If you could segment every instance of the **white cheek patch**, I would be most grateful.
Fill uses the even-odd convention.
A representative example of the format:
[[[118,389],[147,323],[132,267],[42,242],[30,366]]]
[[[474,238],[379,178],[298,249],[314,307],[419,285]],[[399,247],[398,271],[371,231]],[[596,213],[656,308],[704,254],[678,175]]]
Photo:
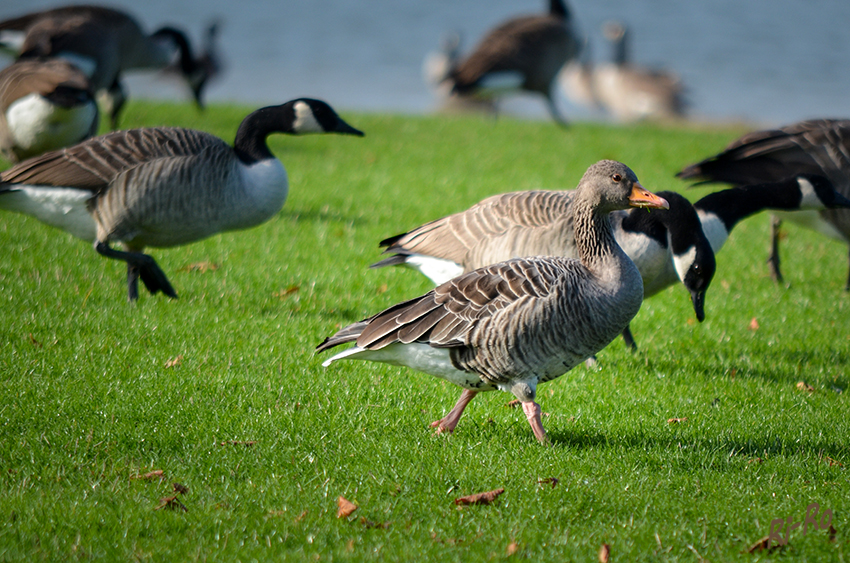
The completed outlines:
[[[684,282],[686,276],[694,262],[696,257],[696,247],[692,245],[684,254],[674,255],[673,258],[674,265],[678,276],[681,281]]]
[[[294,131],[298,133],[321,133],[325,130],[316,119],[309,105],[302,101],[294,103],[295,120],[293,124]]]
[[[703,231],[711,246],[712,250],[715,254],[722,248],[728,238],[729,234],[723,221],[717,215],[700,210],[697,210]]]
[[[811,183],[807,179],[800,177],[797,181],[800,189],[801,195],[800,209],[815,209],[820,210],[825,208],[824,204],[817,195]]]

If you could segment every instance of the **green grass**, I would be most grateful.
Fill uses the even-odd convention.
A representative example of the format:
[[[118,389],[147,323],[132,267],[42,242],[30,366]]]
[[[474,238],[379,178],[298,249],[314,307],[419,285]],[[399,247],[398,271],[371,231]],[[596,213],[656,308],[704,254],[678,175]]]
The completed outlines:
[[[473,401],[453,436],[434,436],[426,426],[451,408],[460,390],[440,380],[401,368],[352,361],[322,368],[312,348],[342,326],[430,288],[426,280],[412,271],[366,269],[378,256],[377,241],[502,191],[574,187],[587,166],[604,157],[627,162],[649,189],[686,189],[672,174],[685,164],[717,151],[745,129],[577,124],[565,131],[550,124],[504,119],[355,115],[342,111],[348,122],[368,133],[364,139],[337,136],[273,137],[270,144],[290,172],[291,194],[281,214],[256,229],[217,236],[187,247],[151,250],[181,296],[177,301],[143,294],[136,305],[127,304],[123,264],[99,257],[89,245],[27,217],[3,212],[0,224],[0,560],[275,561],[332,560],[467,561],[509,558],[538,561],[595,561],[601,544],[610,544],[612,561],[846,561],[848,516],[850,308],[844,289],[847,247],[790,226],[782,259],[789,286],[775,286],[766,275],[767,216],[756,217],[739,226],[718,258],[718,272],[706,299],[707,321],[696,323],[684,288],[676,286],[647,301],[631,326],[641,351],[631,355],[619,339],[599,355],[599,369],[581,367],[538,389],[552,446],[537,444],[521,411],[503,407],[513,397],[491,392]],[[231,141],[240,120],[252,108],[212,107],[203,116],[187,106],[135,102],[126,110],[123,127],[170,124],[202,128]],[[781,517],[801,521],[812,501],[834,512],[835,543],[824,530],[793,531],[789,547],[770,552],[745,553]],[[453,498],[502,487],[506,490],[494,505],[455,508]],[[176,481],[190,488],[180,499],[188,511],[156,509]],[[336,519],[336,498],[341,495],[361,506],[349,519]],[[132,479],[162,469],[164,480]],[[205,262],[219,266],[205,271],[186,267]],[[811,393],[796,389],[800,380],[815,388]],[[555,487],[537,481],[557,477]],[[694,200],[706,190],[688,190]]]

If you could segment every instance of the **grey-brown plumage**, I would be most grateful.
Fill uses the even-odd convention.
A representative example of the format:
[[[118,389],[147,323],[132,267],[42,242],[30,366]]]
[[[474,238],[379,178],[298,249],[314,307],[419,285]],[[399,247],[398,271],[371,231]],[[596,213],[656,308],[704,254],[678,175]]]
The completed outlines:
[[[704,182],[724,182],[737,186],[780,182],[800,174],[815,174],[827,177],[837,192],[846,197],[850,197],[850,120],[819,119],[799,122],[778,129],[752,132],[732,142],[721,152],[700,162],[688,166],[678,173],[679,178],[700,180]],[[801,213],[784,213],[778,216],[850,244],[850,209],[826,209],[817,212]],[[772,225],[772,241],[769,262],[774,279],[781,282],[778,248],[780,220],[775,218]],[[850,290],[850,274],[845,288]]]
[[[453,86],[453,91],[461,95],[493,96],[504,90],[520,90],[539,93],[545,96],[552,118],[564,126],[567,120],[560,114],[552,94],[552,89],[560,69],[570,60],[577,56],[580,44],[572,27],[571,15],[563,0],[551,0],[548,14],[513,18],[505,22],[489,32],[469,55],[460,61],[449,73],[448,79]]]
[[[209,133],[179,128],[148,128],[116,132],[22,162],[0,175],[0,208],[26,213],[85,240],[93,241],[99,254],[127,262],[129,299],[137,299],[139,277],[151,293],[162,291],[173,298],[177,296],[163,272],[151,257],[141,252],[145,247],[169,247],[196,241],[219,232],[247,228],[265,222],[280,210],[288,194],[287,172],[266,146],[266,136],[276,132],[293,134],[334,132],[363,136],[361,132],[346,124],[325,102],[301,98],[279,106],[262,107],[245,118],[239,128],[233,148]],[[119,242],[127,249],[123,252],[110,247],[111,242]]]
[[[98,127],[98,111],[88,79],[79,69],[66,61],[58,59],[17,61],[0,71],[0,149],[9,160],[16,162],[52,150],[77,143],[95,134]]]
[[[574,229],[579,258],[541,257],[515,259],[481,268],[450,280],[421,297],[400,304],[366,320],[345,328],[318,346],[319,352],[352,340],[357,345],[329,359],[325,364],[347,357],[406,365],[446,379],[466,389],[455,408],[444,418],[431,425],[447,431],[453,430],[465,406],[477,392],[497,389],[512,392],[521,402],[537,439],[545,440],[539,406],[534,401],[537,384],[556,378],[604,347],[624,329],[641,305],[643,290],[639,272],[615,241],[607,214],[631,206],[665,207],[667,202],[643,189],[631,169],[615,161],[601,161],[589,168],[580,182],[574,201]]]
[[[94,91],[107,93],[107,103],[113,129],[117,127],[119,113],[127,97],[120,79],[123,72],[134,69],[163,69],[170,65],[175,52],[179,54],[179,71],[191,88],[197,104],[202,105],[202,89],[215,65],[201,58],[194,59],[185,32],[172,27],[164,27],[149,35],[133,17],[115,9],[89,5],[71,5],[24,15],[20,17],[0,22],[0,31],[7,30],[21,31],[26,33],[20,54],[21,58],[66,56],[88,73]]]

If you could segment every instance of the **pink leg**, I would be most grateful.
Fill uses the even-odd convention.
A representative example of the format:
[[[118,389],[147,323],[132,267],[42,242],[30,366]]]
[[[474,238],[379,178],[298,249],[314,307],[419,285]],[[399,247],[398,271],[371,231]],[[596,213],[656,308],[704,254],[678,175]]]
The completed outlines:
[[[523,410],[525,413],[535,436],[541,443],[547,443],[548,441],[547,436],[542,424],[541,413],[541,407],[533,401],[522,402]]]
[[[479,392],[465,389],[464,389],[459,399],[454,407],[445,417],[430,424],[430,427],[437,427],[436,433],[447,432],[451,433],[455,428],[464,410],[469,403]]]

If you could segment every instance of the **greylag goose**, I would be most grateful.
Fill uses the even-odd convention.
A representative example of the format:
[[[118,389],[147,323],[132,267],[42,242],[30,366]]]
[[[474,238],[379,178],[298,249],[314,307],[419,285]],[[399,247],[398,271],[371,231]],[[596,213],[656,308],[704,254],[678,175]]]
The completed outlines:
[[[0,174],[0,208],[24,213],[93,243],[98,254],[127,262],[129,300],[137,300],[139,277],[151,293],[159,291],[176,298],[174,289],[153,258],[141,252],[146,247],[169,247],[190,243],[223,231],[245,229],[265,222],[282,208],[288,193],[287,175],[280,161],[270,152],[265,139],[271,134],[338,133],[364,135],[343,121],[324,101],[300,98],[278,106],[263,107],[248,115],[239,126],[233,147],[209,133],[183,128],[146,128],[115,132],[27,160]],[[121,242],[125,251],[112,249],[110,242]]]
[[[642,281],[635,265],[615,242],[608,213],[631,206],[666,208],[668,202],[644,189],[628,166],[615,161],[600,161],[589,168],[579,183],[572,205],[578,258],[538,257],[515,259],[481,268],[454,278],[422,296],[394,306],[366,320],[347,326],[316,347],[320,352],[350,341],[356,345],[330,358],[323,365],[346,358],[404,365],[447,380],[465,389],[451,413],[431,425],[441,431],[453,431],[465,407],[477,393],[497,389],[513,393],[521,402],[536,439],[546,441],[539,405],[534,401],[537,385],[560,376],[610,343],[627,325],[639,309],[643,295]]]
[[[850,197],[850,120],[821,119],[798,122],[778,129],[752,132],[732,142],[720,153],[685,168],[676,175],[683,179],[695,179],[704,182],[724,182],[736,186],[779,182],[800,174],[812,174],[826,176],[841,195]],[[773,278],[782,282],[778,249],[780,219],[791,221],[846,243],[850,245],[850,209],[823,209],[818,211],[785,213],[775,214],[772,223],[771,251],[768,260]],[[850,273],[845,288],[850,291]]]
[[[95,91],[107,93],[107,110],[110,115],[113,130],[117,127],[119,113],[126,99],[126,94],[121,83],[121,74],[131,69],[163,69],[169,66],[175,53],[179,54],[180,73],[191,89],[198,105],[202,106],[202,91],[211,70],[218,66],[204,57],[194,60],[186,33],[173,27],[164,27],[148,36],[134,18],[123,12],[105,7],[86,5],[72,5],[28,14],[12,19],[0,22],[0,32],[25,32],[19,57],[23,58],[44,57],[59,57],[68,59],[87,74]]]
[[[372,265],[373,268],[394,265],[404,265],[418,270],[437,284],[468,271],[511,258],[541,255],[578,257],[578,250],[573,234],[575,191],[525,191],[492,196],[464,211],[431,222],[403,234],[386,239],[380,243],[392,256]],[[616,240],[640,271],[645,288],[653,286],[669,262],[690,293],[696,316],[701,322],[704,318],[704,297],[715,271],[715,259],[709,243],[701,231],[699,220],[691,204],[682,196],[673,192],[658,192],[669,203],[669,210],[642,211],[637,209],[613,212],[611,220]],[[627,326],[623,333],[626,344],[633,349],[637,348],[630,330]]]
[[[61,59],[17,61],[0,71],[0,149],[9,160],[16,162],[52,150],[77,143],[97,133],[99,113],[87,77],[76,67]]]
[[[511,91],[523,91],[540,93],[545,97],[549,111],[556,122],[566,126],[566,120],[559,111],[553,95],[553,88],[560,69],[578,54],[580,44],[572,27],[571,14],[563,0],[550,0],[548,14],[513,18],[503,23],[489,32],[469,55],[462,59],[449,71],[447,80],[452,86],[452,91],[462,96],[495,97]]]

